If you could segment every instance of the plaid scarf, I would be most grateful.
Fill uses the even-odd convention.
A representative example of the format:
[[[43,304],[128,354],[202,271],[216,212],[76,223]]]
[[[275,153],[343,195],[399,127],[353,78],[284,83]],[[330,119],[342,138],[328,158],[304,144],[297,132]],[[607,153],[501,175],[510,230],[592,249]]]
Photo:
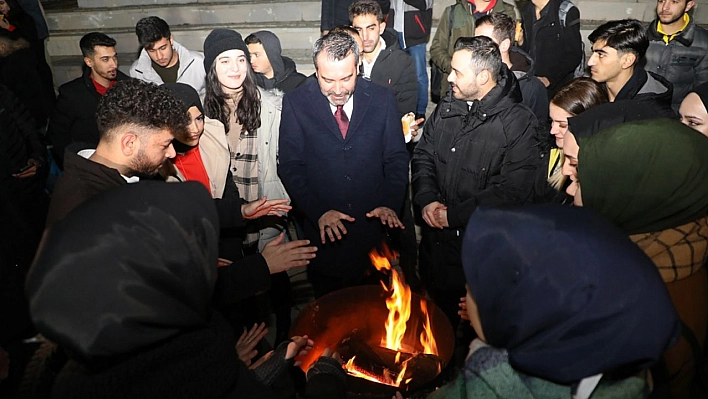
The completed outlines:
[[[708,217],[703,217],[693,222],[656,232],[631,235],[630,239],[636,243],[651,259],[657,267],[664,281],[668,283],[686,278],[700,270],[708,258]]]
[[[230,119],[230,129],[227,135],[229,143],[231,160],[230,167],[233,179],[239,191],[240,196],[249,203],[258,199],[259,190],[258,177],[258,161],[257,157],[258,149],[257,132],[250,132],[242,130],[242,126],[237,120],[236,116],[232,115]],[[258,241],[259,235],[257,231],[248,233],[244,242],[248,245]]]

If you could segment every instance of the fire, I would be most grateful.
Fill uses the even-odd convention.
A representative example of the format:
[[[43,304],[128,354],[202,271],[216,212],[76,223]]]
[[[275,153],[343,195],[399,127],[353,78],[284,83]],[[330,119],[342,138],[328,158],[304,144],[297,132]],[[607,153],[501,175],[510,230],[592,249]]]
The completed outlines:
[[[413,355],[420,353],[438,355],[438,349],[432,331],[430,318],[425,301],[420,302],[421,313],[423,317],[423,330],[418,338],[423,352],[414,350],[415,343],[408,343],[404,342],[408,322],[411,316],[411,290],[394,267],[392,268],[389,260],[397,258],[397,254],[384,247],[381,254],[375,249],[369,254],[373,265],[379,271],[387,270],[391,272],[391,286],[387,287],[382,281],[383,288],[391,294],[386,299],[386,305],[389,312],[385,325],[385,335],[381,339],[380,346],[397,352],[395,359],[396,365],[400,366],[400,372],[394,373],[386,369],[383,375],[374,375],[356,366],[354,360],[356,356],[352,357],[344,367],[351,375],[380,383],[397,387],[410,382],[411,378],[404,379],[409,362],[415,357],[410,355],[401,363],[401,353],[415,351]]]
[[[395,270],[392,270],[392,284],[390,297],[386,299],[386,305],[389,310],[389,314],[385,324],[386,336],[381,341],[381,346],[393,350],[398,351],[402,350],[402,343],[406,330],[406,326],[411,314],[411,292],[409,287],[404,283]]]
[[[437,344],[433,336],[429,314],[427,310],[427,306],[426,302],[421,300],[420,304],[421,308],[421,312],[425,315],[424,325],[424,329],[420,335],[420,341],[424,349],[424,353],[438,355]]]

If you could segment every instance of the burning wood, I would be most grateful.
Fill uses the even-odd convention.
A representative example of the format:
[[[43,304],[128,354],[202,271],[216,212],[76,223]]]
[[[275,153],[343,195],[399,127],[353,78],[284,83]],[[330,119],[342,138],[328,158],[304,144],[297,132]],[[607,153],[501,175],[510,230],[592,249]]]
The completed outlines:
[[[430,318],[425,300],[420,300],[420,317],[423,323],[423,330],[418,337],[406,335],[407,325],[411,317],[411,290],[397,270],[391,267],[390,261],[396,258],[397,254],[384,247],[381,254],[375,249],[370,254],[370,259],[377,270],[391,272],[390,287],[382,282],[383,287],[390,294],[386,299],[386,305],[389,312],[385,324],[385,335],[381,337],[379,347],[373,347],[354,340],[345,345],[349,348],[341,353],[349,352],[353,355],[345,365],[345,369],[350,375],[390,386],[405,388],[413,379],[411,370],[416,370],[416,378],[418,378],[418,369],[423,369],[424,375],[432,372],[433,376],[440,372],[443,361],[439,356],[436,342],[432,330]],[[413,322],[420,322],[417,316]]]

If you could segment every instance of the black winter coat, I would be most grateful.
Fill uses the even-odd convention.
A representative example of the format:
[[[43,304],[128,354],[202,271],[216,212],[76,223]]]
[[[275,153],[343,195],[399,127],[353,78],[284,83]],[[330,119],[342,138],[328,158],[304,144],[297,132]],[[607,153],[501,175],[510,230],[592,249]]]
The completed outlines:
[[[559,17],[559,8],[562,0],[550,0],[541,13],[541,18],[537,21],[535,7],[532,2],[526,2],[522,8],[522,15],[524,34],[524,41],[522,48],[535,62],[535,75],[539,77],[546,77],[550,82],[549,90],[553,91],[572,78],[575,69],[582,60],[582,50],[579,19],[580,15],[578,8],[574,7],[570,9],[566,17],[566,26],[562,27]]]
[[[392,6],[387,19],[387,26],[393,28],[396,17],[396,12],[403,13],[403,37],[404,43],[401,43],[401,47],[408,48],[420,44],[429,42],[432,23],[433,0],[404,0],[401,4],[402,9],[396,10],[396,3]]]
[[[84,202],[103,192],[119,187],[127,183],[117,170],[89,160],[71,151],[66,151],[66,159],[64,171],[57,181],[55,186],[50,204],[46,227],[48,228],[56,222],[60,221],[74,209]]]
[[[451,92],[443,99],[425,125],[423,135],[415,150],[412,162],[414,202],[422,208],[436,200],[446,205],[449,227],[457,229],[463,228],[477,206],[519,205],[531,201],[536,169],[540,163],[538,122],[529,108],[521,103],[521,94],[514,74],[503,64],[499,83],[481,100],[474,101],[470,108],[466,102],[452,98]]]
[[[379,53],[372,69],[370,79],[374,83],[392,89],[395,95],[398,109],[400,116],[416,111],[418,87],[415,65],[411,56],[400,48],[395,31],[387,28],[382,35],[383,38],[386,43],[386,48]]]
[[[661,118],[678,119],[678,114],[672,108],[673,85],[663,77],[652,72],[648,72],[639,66],[635,66],[632,76],[616,96],[615,102],[630,100],[640,103],[638,107],[645,107],[654,118]]]
[[[41,79],[38,65],[35,54],[31,48],[24,48],[15,51],[2,60],[0,64],[0,82],[8,87],[31,113],[37,126],[44,127],[52,111],[54,100],[53,90],[51,93],[46,90]]]
[[[287,57],[281,57],[284,65],[284,71],[281,73],[276,73],[273,79],[267,79],[263,74],[257,73],[256,76],[256,81],[258,86],[267,90],[274,88],[286,93],[290,92],[299,86],[306,79],[305,75],[297,71],[296,65],[294,61]]]
[[[67,145],[74,142],[80,142],[88,145],[84,148],[95,148],[99,140],[99,134],[96,122],[96,111],[101,95],[96,91],[90,76],[91,69],[85,67],[83,76],[64,84],[59,87],[59,95],[49,123],[47,134],[48,141],[54,146],[52,154],[59,166],[63,168],[64,152]],[[117,80],[131,79],[122,72],[117,71]]]
[[[48,198],[44,190],[48,168],[45,161],[46,155],[46,146],[37,130],[30,114],[9,89],[0,84],[0,304],[0,322],[4,326],[0,334],[0,344],[9,342],[10,338],[16,338],[30,324],[26,314],[26,305],[23,292],[24,276],[31,262],[42,235],[48,202]],[[22,179],[12,176],[28,163],[29,159],[34,159],[44,164],[34,176]],[[15,312],[23,313],[22,318]]]

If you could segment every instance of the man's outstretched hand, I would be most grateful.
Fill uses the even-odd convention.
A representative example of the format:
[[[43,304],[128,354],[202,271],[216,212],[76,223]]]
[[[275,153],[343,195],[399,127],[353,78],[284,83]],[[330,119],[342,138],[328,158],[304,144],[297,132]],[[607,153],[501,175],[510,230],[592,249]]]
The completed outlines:
[[[341,212],[334,210],[330,210],[326,212],[319,218],[318,223],[320,234],[322,244],[326,243],[326,236],[329,237],[330,242],[334,242],[342,239],[343,236],[347,234],[347,230],[342,221],[354,222],[355,218]]]
[[[390,228],[398,228],[405,229],[403,224],[398,217],[398,215],[394,211],[387,207],[378,207],[366,214],[367,217],[372,218],[379,218],[382,224],[386,225]]]

